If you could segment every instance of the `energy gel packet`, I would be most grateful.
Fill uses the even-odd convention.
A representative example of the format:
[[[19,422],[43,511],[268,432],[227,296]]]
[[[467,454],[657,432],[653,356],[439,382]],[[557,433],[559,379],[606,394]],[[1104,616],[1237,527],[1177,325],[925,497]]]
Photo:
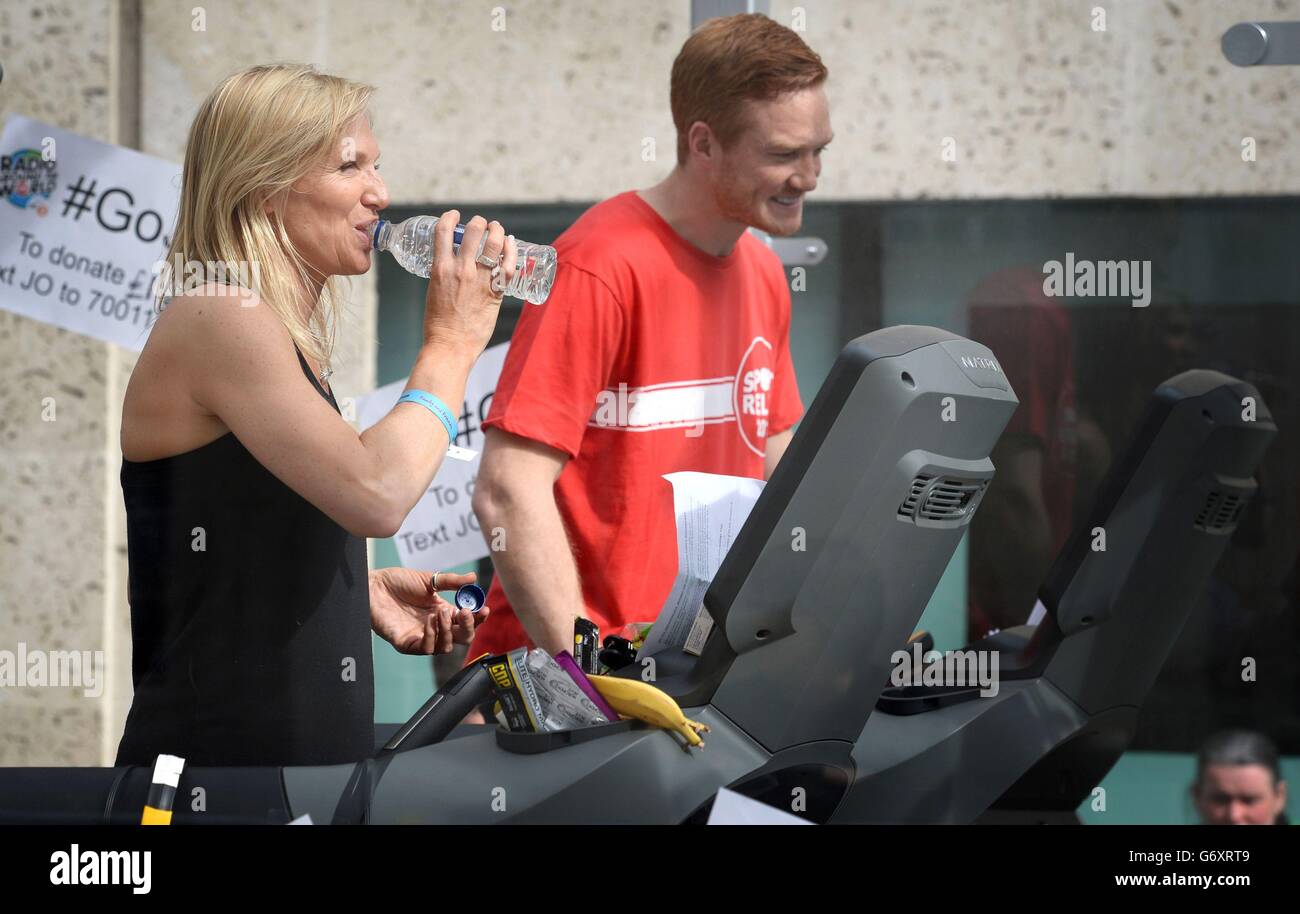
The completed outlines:
[[[543,650],[535,649],[527,655],[526,668],[541,706],[545,729],[550,731],[576,729],[617,720],[619,716],[607,717],[587,695],[559,663]],[[569,657],[566,651],[562,656]],[[571,656],[568,662],[573,663]]]
[[[540,732],[545,729],[543,709],[526,664],[528,649],[521,647],[505,654],[490,656],[483,660],[491,679],[493,694],[500,704],[508,729],[517,732]]]

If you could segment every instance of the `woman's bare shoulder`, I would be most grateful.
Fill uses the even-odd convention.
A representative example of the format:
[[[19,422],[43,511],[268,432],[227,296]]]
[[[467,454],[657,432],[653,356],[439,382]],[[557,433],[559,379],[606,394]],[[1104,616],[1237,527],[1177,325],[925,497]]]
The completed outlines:
[[[178,336],[189,341],[215,345],[227,340],[246,343],[250,335],[280,344],[290,336],[280,317],[253,291],[239,287],[210,284],[171,298],[161,310],[154,332],[162,331],[168,337]]]
[[[236,310],[251,310],[261,305],[262,301],[256,292],[242,287],[211,283],[168,298],[160,310],[159,323],[166,318],[178,323],[174,316],[179,315],[191,319],[203,314],[226,313]]]

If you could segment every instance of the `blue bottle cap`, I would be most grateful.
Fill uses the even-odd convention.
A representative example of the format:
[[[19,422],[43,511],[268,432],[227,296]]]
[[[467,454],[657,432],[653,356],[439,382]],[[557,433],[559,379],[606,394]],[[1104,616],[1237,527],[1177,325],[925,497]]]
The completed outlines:
[[[485,603],[485,592],[475,584],[465,584],[456,591],[455,604],[458,609],[467,609],[476,614]]]

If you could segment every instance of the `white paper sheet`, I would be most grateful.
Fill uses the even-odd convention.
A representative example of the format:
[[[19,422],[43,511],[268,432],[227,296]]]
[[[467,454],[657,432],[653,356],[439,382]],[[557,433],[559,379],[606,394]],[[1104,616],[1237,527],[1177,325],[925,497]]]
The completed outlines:
[[[703,608],[703,598],[722,561],[764,487],[764,482],[758,479],[696,472],[680,472],[663,476],[673,485],[678,545],[678,573],[672,590],[638,656],[646,657],[667,649],[685,649],[697,654],[713,622]]]
[[[812,825],[812,823],[796,816],[724,788],[720,788],[716,796],[706,825]]]
[[[1038,625],[1046,614],[1046,608],[1040,599],[1035,604],[1027,621],[1025,624],[1030,625]]]

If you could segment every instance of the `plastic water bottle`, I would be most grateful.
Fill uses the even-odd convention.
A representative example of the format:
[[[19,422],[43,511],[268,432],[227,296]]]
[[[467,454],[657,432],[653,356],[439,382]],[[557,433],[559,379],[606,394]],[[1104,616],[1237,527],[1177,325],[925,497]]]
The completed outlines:
[[[433,256],[433,238],[437,217],[424,215],[409,218],[396,225],[384,219],[377,222],[372,233],[372,249],[379,251],[389,251],[404,269],[425,279],[430,275]],[[558,253],[553,247],[516,240],[518,252],[516,274],[504,293],[535,304],[542,304],[548,296],[554,280]],[[453,248],[458,252],[466,226],[457,225],[453,239]],[[488,238],[485,232],[477,253],[481,254]]]

